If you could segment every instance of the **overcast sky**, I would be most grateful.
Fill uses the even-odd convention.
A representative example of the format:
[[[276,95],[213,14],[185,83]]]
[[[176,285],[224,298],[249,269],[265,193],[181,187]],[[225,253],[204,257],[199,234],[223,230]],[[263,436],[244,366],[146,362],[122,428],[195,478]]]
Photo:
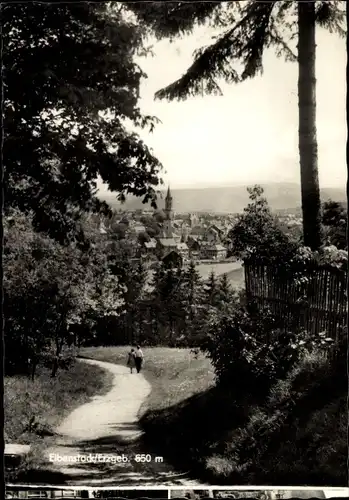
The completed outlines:
[[[209,96],[190,98],[183,102],[154,101],[154,94],[157,90],[179,78],[191,62],[193,51],[211,38],[207,28],[196,30],[194,35],[173,43],[162,41],[154,46],[155,56],[140,59],[140,64],[149,77],[142,83],[140,107],[145,113],[155,115],[162,121],[152,134],[142,133],[143,138],[163,164],[166,171],[162,178],[173,187],[245,184],[261,182],[299,182],[297,84],[297,64],[285,62],[274,55],[273,50],[265,53],[264,75],[238,85],[222,85],[224,96]],[[344,187],[346,180],[346,41],[319,28],[317,34],[317,124],[319,153],[319,175],[321,187]]]

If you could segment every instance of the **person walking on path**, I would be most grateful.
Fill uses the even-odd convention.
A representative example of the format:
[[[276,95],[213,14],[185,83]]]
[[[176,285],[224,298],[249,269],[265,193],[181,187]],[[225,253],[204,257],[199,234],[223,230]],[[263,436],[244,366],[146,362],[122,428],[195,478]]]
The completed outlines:
[[[137,345],[137,348],[135,352],[135,361],[137,373],[140,373],[141,370],[143,365],[144,360],[144,356],[142,351],[139,345]]]
[[[137,367],[136,366],[135,349],[132,348],[128,355],[127,365],[130,369],[131,375],[133,372],[133,368]]]

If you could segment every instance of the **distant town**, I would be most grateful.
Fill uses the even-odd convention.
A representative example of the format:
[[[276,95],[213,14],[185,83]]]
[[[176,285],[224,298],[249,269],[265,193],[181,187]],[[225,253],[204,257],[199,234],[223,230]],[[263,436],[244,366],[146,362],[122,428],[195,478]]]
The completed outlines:
[[[175,202],[170,187],[168,187],[166,196],[164,209],[153,210],[147,207],[143,209],[130,210],[114,209],[112,218],[105,217],[99,221],[99,233],[107,239],[109,235],[117,239],[129,241],[131,243],[132,255],[134,259],[141,260],[147,265],[160,261],[177,266],[184,265],[190,261],[198,263],[211,262],[215,263],[233,260],[231,244],[229,233],[237,219],[238,214],[226,214],[200,212],[192,213],[178,213],[174,212]],[[284,210],[277,213],[280,221],[289,231],[300,230],[302,223],[302,219],[298,210],[288,212]]]

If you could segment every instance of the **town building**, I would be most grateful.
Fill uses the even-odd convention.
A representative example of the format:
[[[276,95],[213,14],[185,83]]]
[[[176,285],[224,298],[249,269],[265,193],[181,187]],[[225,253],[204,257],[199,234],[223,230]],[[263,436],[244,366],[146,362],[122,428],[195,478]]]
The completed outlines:
[[[205,240],[210,243],[216,243],[220,242],[221,233],[219,229],[215,226],[210,226],[205,232]]]
[[[200,254],[201,259],[214,260],[224,260],[227,256],[227,248],[220,244],[213,244],[206,242],[204,243],[206,244],[201,245]]]
[[[161,212],[153,212],[154,226],[151,221],[147,223],[141,218],[135,219],[134,217],[128,218],[124,212],[119,222],[124,225],[124,237],[132,242],[133,258],[140,258],[149,264],[157,260],[172,262],[180,262],[184,264],[190,260],[211,260],[220,261],[226,259],[228,242],[225,241],[229,225],[224,227],[219,217],[198,216],[192,214],[188,217],[180,213],[176,219],[173,208],[173,197],[169,186],[165,199],[165,206],[161,213],[161,217],[155,217]],[[101,235],[108,233],[101,224],[100,229]],[[144,232],[145,238],[141,237]]]
[[[145,241],[143,246],[144,248],[144,253],[147,254],[155,254],[157,245],[157,243],[155,239],[151,239],[149,242]]]
[[[170,187],[168,187],[167,194],[165,200],[165,205],[164,212],[165,218],[163,222],[163,227],[162,232],[160,236],[157,241],[157,254],[159,259],[162,260],[171,252],[177,252],[181,257],[183,261],[189,259],[189,250],[187,245],[185,242],[181,242],[181,236],[174,231],[173,226],[173,220],[174,216],[173,209],[173,200],[171,192]]]
[[[199,221],[198,216],[194,214],[190,214],[189,217],[189,226],[192,228],[198,225]]]

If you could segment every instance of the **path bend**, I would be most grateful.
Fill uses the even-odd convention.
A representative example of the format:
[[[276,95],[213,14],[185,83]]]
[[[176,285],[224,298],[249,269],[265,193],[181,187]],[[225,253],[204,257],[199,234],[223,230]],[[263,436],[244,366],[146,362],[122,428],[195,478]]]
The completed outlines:
[[[171,466],[164,461],[160,463],[145,464],[135,463],[134,458],[136,454],[151,453],[141,449],[141,438],[143,433],[140,427],[138,415],[141,407],[151,392],[151,386],[142,374],[132,373],[126,366],[90,359],[80,358],[79,362],[95,365],[113,374],[112,388],[107,394],[95,396],[87,403],[74,410],[62,423],[56,430],[58,436],[54,445],[47,450],[45,459],[49,464],[49,469],[63,474],[68,478],[65,484],[92,486],[124,486],[141,485],[146,487],[153,486],[175,486],[202,487],[207,486],[191,480],[185,475],[177,473]],[[80,455],[99,454],[113,456],[123,453],[128,459],[128,463],[78,463],[66,460],[58,462],[57,457],[72,457]]]

